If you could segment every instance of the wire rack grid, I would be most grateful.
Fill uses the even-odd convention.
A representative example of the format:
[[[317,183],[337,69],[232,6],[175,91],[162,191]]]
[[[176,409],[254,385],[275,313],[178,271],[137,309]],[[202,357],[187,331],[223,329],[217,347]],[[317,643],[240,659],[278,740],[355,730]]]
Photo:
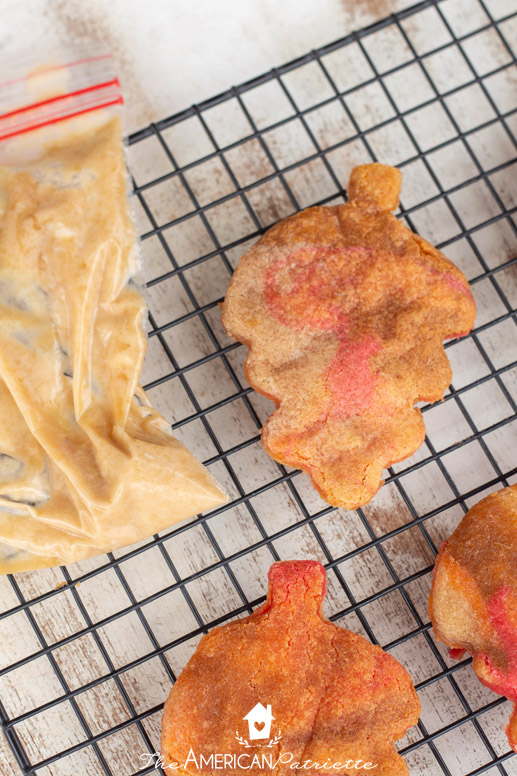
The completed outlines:
[[[328,573],[327,616],[363,634],[398,658],[410,671],[422,701],[422,718],[399,745],[412,774],[517,774],[517,765],[502,731],[509,704],[480,685],[466,660],[455,663],[433,638],[426,608],[435,550],[472,504],[491,491],[517,481],[515,450],[517,426],[517,238],[516,229],[517,5],[501,0],[427,0],[129,137],[135,208],[141,234],[150,314],[149,348],[144,369],[145,387],[154,405],[171,421],[176,435],[198,454],[231,495],[229,504],[130,548],[66,567],[5,577],[0,579],[0,720],[5,737],[0,740],[1,773],[46,776],[143,776],[154,771],[163,702],[203,632],[252,610],[264,600],[267,569],[274,560],[297,557],[319,558]],[[306,206],[343,202],[349,171],[355,164],[376,160],[399,165],[404,177],[399,217],[450,256],[469,277],[479,314],[472,334],[446,345],[455,376],[442,404],[423,407],[427,433],[425,444],[412,458],[389,469],[383,489],[370,504],[355,512],[338,511],[321,501],[303,474],[272,462],[261,448],[259,430],[272,406],[247,385],[242,368],[246,349],[227,338],[220,321],[219,303],[240,255],[270,224]]]

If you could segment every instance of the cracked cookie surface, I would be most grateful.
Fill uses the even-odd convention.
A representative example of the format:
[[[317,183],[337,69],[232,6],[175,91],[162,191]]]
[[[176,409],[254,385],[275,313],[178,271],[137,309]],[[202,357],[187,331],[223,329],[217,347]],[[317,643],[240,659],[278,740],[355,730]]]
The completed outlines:
[[[305,470],[324,499],[333,505],[351,509],[367,503],[381,486],[383,469],[415,452],[424,440],[425,428],[420,410],[413,406],[419,401],[435,401],[442,398],[451,378],[451,369],[443,347],[443,340],[467,334],[475,320],[475,304],[463,273],[430,244],[409,230],[388,211],[397,208],[401,177],[399,170],[376,163],[354,168],[349,183],[349,204],[332,207],[313,207],[276,224],[243,256],[230,284],[223,307],[223,324],[229,334],[250,348],[244,369],[251,386],[274,401],[277,407],[261,431],[264,448],[276,461]]]
[[[269,571],[269,590],[266,602],[247,618],[218,627],[205,636],[175,684],[165,705],[162,733],[162,751],[165,764],[178,763],[183,766],[192,750],[199,765],[201,755],[224,753],[238,757],[245,754],[271,754],[275,776],[292,773],[293,762],[341,763],[342,767],[331,769],[334,774],[358,774],[357,761],[376,763],[375,772],[388,776],[401,776],[409,771],[393,744],[418,720],[420,705],[409,675],[395,659],[360,636],[324,620],[321,611],[325,590],[325,570],[316,561],[287,561],[274,564]],[[249,711],[259,703],[270,708],[274,719],[268,740],[251,741],[245,720]],[[213,768],[179,767],[177,773],[216,774]],[[316,774],[329,772],[328,768],[311,767],[302,771]],[[242,773],[242,766],[224,769],[227,774]],[[265,772],[253,766],[245,769],[251,774]]]

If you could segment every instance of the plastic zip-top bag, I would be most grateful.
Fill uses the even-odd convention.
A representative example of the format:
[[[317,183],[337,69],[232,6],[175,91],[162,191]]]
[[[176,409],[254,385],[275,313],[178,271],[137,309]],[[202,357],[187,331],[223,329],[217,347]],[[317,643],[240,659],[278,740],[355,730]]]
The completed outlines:
[[[143,327],[146,305],[134,281],[138,268],[137,238],[130,214],[121,117],[122,95],[109,54],[82,50],[71,56],[59,55],[0,87],[0,573],[68,563],[137,542],[182,520],[223,503],[227,499],[207,470],[171,433],[169,424],[152,408],[138,383],[147,343]]]

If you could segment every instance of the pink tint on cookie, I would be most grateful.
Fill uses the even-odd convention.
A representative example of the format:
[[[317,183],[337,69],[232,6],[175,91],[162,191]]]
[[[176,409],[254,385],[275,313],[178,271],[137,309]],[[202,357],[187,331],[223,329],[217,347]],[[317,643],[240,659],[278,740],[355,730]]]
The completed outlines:
[[[509,614],[511,608],[509,599],[515,595],[509,586],[503,586],[493,595],[488,603],[488,610],[491,622],[497,633],[508,662],[508,668],[505,673],[491,664],[490,660],[486,660],[494,679],[494,683],[489,686],[498,693],[517,703],[517,623],[511,621]]]
[[[486,680],[480,676],[480,680],[496,693],[505,696],[515,704],[506,731],[511,748],[517,753],[517,623],[514,615],[512,620],[509,613],[517,610],[516,595],[509,586],[502,586],[492,597],[488,603],[488,610],[491,622],[497,633],[507,659],[507,669],[505,673],[491,662],[489,656],[482,656],[491,676]]]
[[[265,298],[270,314],[286,326],[296,330],[306,327],[333,332],[339,343],[337,351],[327,370],[326,384],[332,398],[330,412],[332,416],[341,418],[358,414],[371,404],[377,377],[370,367],[370,360],[381,348],[381,342],[375,336],[367,336],[355,341],[348,334],[349,325],[347,316],[340,310],[340,291],[353,285],[355,265],[372,258],[372,251],[359,247],[340,249],[314,246],[302,248],[273,263],[266,272],[264,278]]]
[[[474,302],[473,296],[470,290],[469,286],[465,286],[461,279],[450,273],[444,271],[443,277],[448,286],[453,289],[465,295]]]
[[[336,285],[350,283],[347,258],[350,253],[359,249],[334,249],[323,246],[301,248],[274,262],[264,273],[265,300],[271,315],[286,326],[294,330],[301,330],[308,326],[321,330],[337,331],[347,326],[346,318],[339,308],[339,303],[336,297]]]
[[[297,612],[297,617],[320,612],[326,589],[326,579],[324,567],[318,561],[305,560],[303,561],[287,561],[275,563],[271,566],[268,575],[269,585],[268,600],[260,612],[264,612],[271,608],[275,608],[278,614],[282,614],[282,608],[287,607]]]
[[[461,660],[465,654],[466,650],[462,648],[450,648],[449,651],[450,658],[456,660]]]
[[[381,343],[379,339],[373,336],[368,336],[358,341],[354,341],[345,336],[341,339],[339,347],[327,371],[326,384],[334,399],[332,411],[333,416],[347,417],[361,412],[370,405],[377,380],[376,374],[372,370],[370,364],[371,357],[376,355],[381,350]]]
[[[471,291],[469,285],[464,283],[462,279],[457,277],[456,275],[450,272],[441,270],[437,268],[431,267],[426,263],[420,262],[423,268],[430,274],[436,276],[441,280],[442,280],[453,290],[467,296],[475,305],[475,302]],[[465,335],[457,335],[461,337]]]

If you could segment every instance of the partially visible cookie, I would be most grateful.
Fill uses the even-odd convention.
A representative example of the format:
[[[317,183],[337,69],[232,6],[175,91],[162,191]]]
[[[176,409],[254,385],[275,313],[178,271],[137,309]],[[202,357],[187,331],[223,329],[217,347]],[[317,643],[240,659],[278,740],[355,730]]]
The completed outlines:
[[[451,379],[451,369],[441,342],[468,333],[475,320],[475,304],[463,273],[430,244],[409,230],[388,211],[396,209],[402,176],[397,169],[378,164],[355,167],[350,178],[348,204],[331,207],[313,207],[276,224],[243,256],[230,284],[223,307],[223,323],[229,335],[250,347],[245,370],[251,385],[278,405],[262,430],[264,447],[275,460],[306,471],[325,500],[334,505],[351,509],[367,503],[381,486],[382,469],[411,455],[424,442],[425,430],[421,412],[413,405],[420,400],[435,401],[441,398]]]
[[[480,681],[495,692],[505,696],[515,704],[507,730],[510,745],[517,753],[517,484],[488,495],[470,509],[448,541],[443,544],[436,561],[429,605],[429,612],[436,638],[449,646],[453,657],[460,657],[465,650],[473,656],[473,667]]]
[[[408,673],[394,658],[362,637],[324,620],[321,612],[325,589],[325,570],[316,561],[292,561],[273,564],[269,572],[269,590],[266,602],[249,617],[218,627],[205,636],[175,684],[165,705],[162,729],[162,753],[165,766],[173,768],[175,773],[214,776],[218,772],[209,756],[217,753],[228,757],[225,774],[263,774],[262,756],[271,757],[272,767],[264,771],[275,776],[295,773],[295,763],[310,763],[300,769],[309,774],[357,774],[369,762],[368,770],[387,776],[404,776],[409,770],[393,744],[418,720],[420,704]],[[254,765],[252,758],[255,754],[259,759]]]

